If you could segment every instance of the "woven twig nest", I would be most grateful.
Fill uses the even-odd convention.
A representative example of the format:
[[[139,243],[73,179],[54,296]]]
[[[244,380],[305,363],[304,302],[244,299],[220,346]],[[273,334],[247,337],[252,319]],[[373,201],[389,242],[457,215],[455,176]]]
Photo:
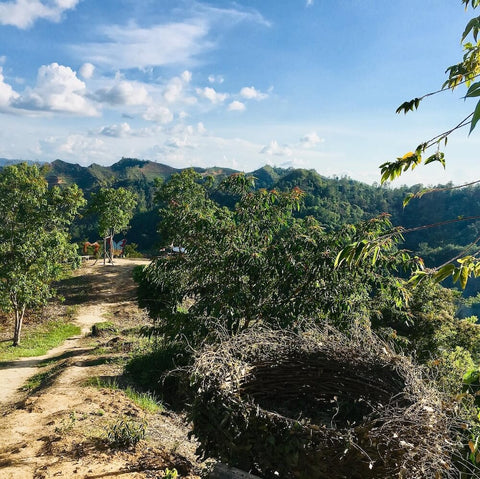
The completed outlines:
[[[451,422],[436,394],[424,384],[418,371],[409,360],[393,353],[384,345],[370,336],[360,339],[348,339],[334,331],[316,331],[300,336],[285,332],[259,331],[240,335],[214,348],[207,349],[198,357],[193,369],[193,384],[196,395],[192,407],[193,431],[201,443],[200,452],[242,469],[254,472],[265,478],[417,478],[458,477],[451,459],[455,447]]]

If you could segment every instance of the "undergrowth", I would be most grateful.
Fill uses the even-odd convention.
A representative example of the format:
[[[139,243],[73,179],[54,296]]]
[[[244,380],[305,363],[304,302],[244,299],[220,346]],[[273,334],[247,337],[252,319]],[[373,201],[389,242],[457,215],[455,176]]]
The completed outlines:
[[[150,413],[157,413],[163,411],[164,409],[163,405],[153,393],[149,392],[140,392],[130,386],[122,388],[116,378],[108,378],[94,377],[89,379],[85,382],[85,386],[90,386],[100,388],[105,388],[115,390],[122,390],[127,397],[135,404],[143,410]]]

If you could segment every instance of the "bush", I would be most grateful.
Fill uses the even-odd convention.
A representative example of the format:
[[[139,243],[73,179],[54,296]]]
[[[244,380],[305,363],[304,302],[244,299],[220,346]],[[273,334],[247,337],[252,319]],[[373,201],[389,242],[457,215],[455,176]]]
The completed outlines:
[[[157,345],[154,351],[144,355],[134,357],[126,365],[125,371],[140,388],[154,392],[163,401],[173,405],[179,405],[183,403],[187,396],[187,377],[186,372],[183,368],[193,363],[192,352],[186,351],[183,343],[173,343]]]
[[[118,421],[107,428],[107,440],[111,447],[121,449],[135,448],[138,443],[145,438],[147,425],[145,421],[139,421],[128,418],[123,418]]]

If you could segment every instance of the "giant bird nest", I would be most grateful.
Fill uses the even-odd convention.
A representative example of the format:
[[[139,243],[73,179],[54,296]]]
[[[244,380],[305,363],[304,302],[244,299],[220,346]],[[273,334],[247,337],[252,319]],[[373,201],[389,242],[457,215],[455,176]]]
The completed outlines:
[[[266,478],[409,478],[442,478],[459,477],[452,458],[457,446],[454,420],[445,410],[437,393],[425,384],[418,369],[406,358],[393,353],[388,347],[371,336],[348,338],[332,330],[323,330],[296,335],[291,333],[274,331],[248,332],[207,350],[199,355],[193,367],[193,384],[196,396],[192,408],[193,431],[201,443],[200,452]]]

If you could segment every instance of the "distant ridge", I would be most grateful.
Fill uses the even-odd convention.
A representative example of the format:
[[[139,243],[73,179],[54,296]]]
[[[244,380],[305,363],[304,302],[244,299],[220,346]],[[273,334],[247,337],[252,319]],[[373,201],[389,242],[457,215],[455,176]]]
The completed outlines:
[[[8,166],[11,165],[25,162],[26,163],[30,164],[39,163],[43,163],[43,162],[27,160],[15,159],[0,158],[0,167]]]

